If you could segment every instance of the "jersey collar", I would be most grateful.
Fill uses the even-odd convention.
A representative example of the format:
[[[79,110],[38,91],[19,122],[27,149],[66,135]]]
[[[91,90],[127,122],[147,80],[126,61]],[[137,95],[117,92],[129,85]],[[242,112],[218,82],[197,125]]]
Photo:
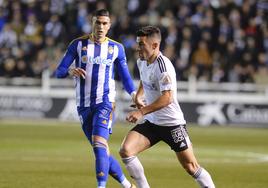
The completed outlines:
[[[89,36],[89,40],[94,43],[100,44],[104,43],[108,41],[108,37],[104,37],[106,38],[101,42],[96,42],[94,39],[93,33],[92,32]]]
[[[153,63],[155,63],[160,56],[162,56],[162,54],[159,50],[159,53],[156,57]]]

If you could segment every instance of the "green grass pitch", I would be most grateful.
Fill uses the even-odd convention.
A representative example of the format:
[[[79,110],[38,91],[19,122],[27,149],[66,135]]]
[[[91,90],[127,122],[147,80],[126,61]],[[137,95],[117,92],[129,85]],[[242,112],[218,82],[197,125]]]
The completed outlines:
[[[91,148],[83,134],[78,123],[65,123],[54,121],[41,121],[37,120],[31,121],[6,121],[0,120],[0,188],[92,188],[96,187],[94,171],[94,157],[92,153]],[[200,164],[210,172],[215,182],[217,188],[268,188],[268,129],[261,129],[225,127],[218,127],[214,126],[205,128],[189,125],[188,130],[192,140],[195,152]],[[152,188],[191,188],[198,187],[191,177],[187,175],[177,161],[173,152],[163,142],[139,155],[140,159],[143,163],[148,180]],[[112,153],[119,159],[118,151],[121,142],[124,136],[131,127],[131,125],[125,124],[119,124],[114,127],[114,132],[110,140],[110,148]],[[108,188],[118,188],[121,186],[110,177],[108,183]],[[125,173],[126,171],[123,165],[122,166]]]

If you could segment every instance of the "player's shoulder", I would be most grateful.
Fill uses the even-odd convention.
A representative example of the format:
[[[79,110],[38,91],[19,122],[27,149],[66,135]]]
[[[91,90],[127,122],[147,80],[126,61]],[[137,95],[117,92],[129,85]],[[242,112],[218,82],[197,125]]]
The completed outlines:
[[[123,44],[117,41],[107,37],[107,38],[109,42],[110,43],[116,45],[120,47],[123,47]]]
[[[160,72],[160,73],[165,72],[167,72],[170,67],[172,64],[170,60],[168,59],[170,58],[168,58],[161,53],[158,57],[157,56],[156,62],[158,65]]]
[[[85,35],[78,37],[74,39],[70,42],[70,45],[76,44],[80,41],[87,40],[89,39],[89,35]]]

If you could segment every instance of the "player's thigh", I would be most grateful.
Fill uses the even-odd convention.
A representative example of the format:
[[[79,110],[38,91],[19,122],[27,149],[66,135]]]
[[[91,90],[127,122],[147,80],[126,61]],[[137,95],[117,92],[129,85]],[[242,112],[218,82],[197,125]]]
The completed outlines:
[[[92,136],[97,138],[100,137],[105,138],[103,139],[107,140],[109,139],[111,124],[110,120],[111,122],[112,107],[111,103],[101,103],[103,104],[99,104],[93,112],[92,125],[93,129],[92,132]]]
[[[122,144],[121,146],[120,153],[122,157],[126,157],[135,155],[141,152],[150,147],[150,143],[149,139],[144,136],[141,134],[135,131],[130,131],[124,139]]]
[[[121,146],[120,153],[122,157],[126,157],[135,155],[149,148],[158,142],[161,139],[156,138],[152,127],[148,121],[144,122],[144,123],[136,125],[127,135],[124,139],[122,144]]]
[[[88,107],[78,107],[77,109],[80,120],[82,127],[82,129],[83,131],[90,143],[92,143],[92,129],[93,131],[92,122],[92,116],[91,109]]]

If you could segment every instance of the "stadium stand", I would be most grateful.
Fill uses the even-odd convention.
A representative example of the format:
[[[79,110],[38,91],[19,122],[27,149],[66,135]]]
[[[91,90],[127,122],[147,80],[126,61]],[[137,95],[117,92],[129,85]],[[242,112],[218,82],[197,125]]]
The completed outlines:
[[[45,70],[49,70],[51,78],[68,42],[75,38],[91,31],[91,17],[94,10],[100,8],[108,8],[113,14],[112,19],[113,23],[110,34],[111,38],[121,41],[125,46],[129,62],[130,69],[136,79],[138,77],[137,68],[135,64],[135,31],[139,26],[147,24],[157,25],[162,29],[164,42],[161,48],[165,55],[172,59],[178,73],[178,81],[188,81],[190,76],[195,76],[198,81],[247,83],[268,84],[268,3],[264,1],[250,0],[243,1],[239,0],[228,1],[208,0],[182,1],[150,0],[151,1],[133,0],[124,1],[120,0],[113,1],[103,0],[99,1],[93,0],[84,1],[66,0],[62,1],[52,0],[1,0],[0,5],[0,78],[4,79],[18,77],[40,78]]]

